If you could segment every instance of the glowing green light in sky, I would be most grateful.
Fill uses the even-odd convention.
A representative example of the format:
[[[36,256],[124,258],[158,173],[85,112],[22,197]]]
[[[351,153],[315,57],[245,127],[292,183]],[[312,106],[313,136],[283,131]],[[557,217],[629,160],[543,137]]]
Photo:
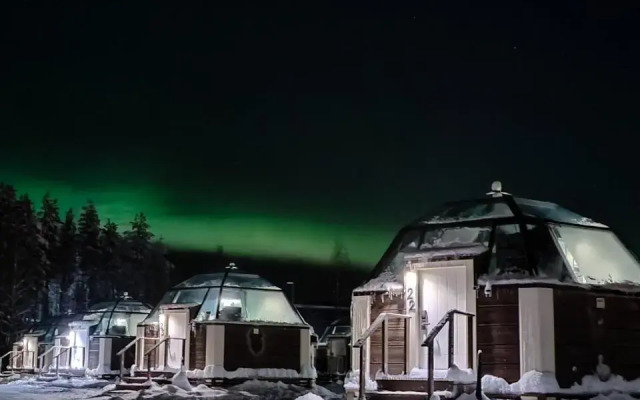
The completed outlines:
[[[253,207],[245,201],[241,205],[224,203],[218,204],[206,197],[194,200],[192,196],[183,201],[168,189],[141,185],[108,183],[101,186],[33,179],[25,176],[14,175],[5,181],[15,186],[19,193],[28,193],[37,208],[44,193],[48,191],[59,200],[62,216],[67,208],[73,208],[77,216],[83,206],[89,198],[96,204],[103,224],[108,218],[117,223],[121,231],[126,230],[135,213],[141,211],[147,215],[153,232],[171,247],[187,250],[216,251],[221,245],[225,251],[232,254],[297,258],[323,262],[329,261],[337,239],[345,246],[352,262],[370,268],[379,258],[391,239],[393,232],[379,227],[373,227],[330,223],[314,220],[306,215],[284,215],[280,212],[265,212],[261,203]]]

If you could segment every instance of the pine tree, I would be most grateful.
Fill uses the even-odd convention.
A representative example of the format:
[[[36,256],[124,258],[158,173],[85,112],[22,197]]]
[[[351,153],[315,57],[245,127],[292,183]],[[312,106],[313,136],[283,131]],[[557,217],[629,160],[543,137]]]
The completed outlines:
[[[59,214],[59,210],[57,200],[50,197],[50,195],[47,191],[42,200],[42,205],[38,215],[39,224],[43,239],[44,239],[45,253],[46,283],[45,287],[51,290],[55,286],[50,284],[54,283],[59,284],[60,276],[60,267],[57,259],[60,243],[60,230],[62,225]],[[59,313],[59,304],[50,304],[51,297],[45,292],[42,297],[42,302],[41,306],[44,313],[43,317],[47,317],[50,310],[55,313]]]
[[[136,296],[142,299],[146,299],[148,278],[154,279],[151,273],[150,261],[151,257],[151,240],[154,235],[149,231],[150,227],[144,213],[137,213],[131,223],[131,230],[125,232],[125,236],[127,253],[127,261],[129,274],[136,271],[129,280],[132,289],[130,292],[136,294]]]
[[[80,306],[86,309],[89,305],[91,296],[100,292],[98,275],[101,267],[100,263],[101,259],[99,238],[101,230],[99,216],[93,201],[89,201],[83,208],[78,223],[78,228],[79,262],[78,266],[82,277],[82,281],[85,282],[85,290],[84,297],[78,297],[82,304]]]
[[[114,298],[117,292],[127,291],[123,286],[122,273],[122,237],[118,231],[117,225],[109,219],[108,219],[101,232],[100,240],[100,244],[102,252],[102,259],[100,263],[101,267],[100,274],[107,284],[107,293],[103,293],[105,298]]]
[[[347,250],[343,243],[341,241],[337,240],[334,245],[333,253],[331,259],[333,265],[336,269],[336,281],[335,296],[336,306],[339,306],[341,299],[341,289],[340,284],[342,272],[347,268],[350,263],[350,261]]]
[[[29,322],[37,317],[37,302],[33,301],[43,292],[45,279],[44,260],[44,242],[40,233],[35,211],[32,203],[26,194],[17,199],[15,190],[9,185],[0,184],[0,293],[4,294],[0,298],[0,336],[4,337],[6,346],[16,339]]]
[[[59,302],[61,310],[60,311],[64,313],[70,310],[74,311],[79,311],[72,300],[73,295],[70,292],[76,270],[78,259],[78,254],[76,236],[76,227],[73,210],[71,208],[66,212],[64,221],[60,229],[58,250],[56,258],[58,263],[60,278],[60,297]]]

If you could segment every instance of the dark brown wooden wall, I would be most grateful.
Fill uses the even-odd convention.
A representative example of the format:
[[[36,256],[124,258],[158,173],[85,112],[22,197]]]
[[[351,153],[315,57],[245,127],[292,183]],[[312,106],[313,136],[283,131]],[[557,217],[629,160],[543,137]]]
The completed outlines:
[[[92,338],[89,342],[88,350],[89,352],[87,369],[93,369],[97,368],[99,363],[100,341],[101,339],[96,338]]]
[[[405,320],[390,320],[388,330],[388,349],[389,353],[388,358],[389,374],[396,374],[409,373],[406,369],[405,324]],[[383,312],[390,312],[404,314],[404,296],[398,296],[390,297],[387,295],[373,296],[371,308],[371,323]],[[373,333],[370,340],[370,371],[372,378],[375,377],[376,372],[382,368],[383,359],[382,354],[382,328]]]
[[[273,368],[292,369],[300,372],[300,356],[301,352],[300,343],[300,330],[305,328],[286,326],[266,326],[246,324],[225,324],[225,331],[224,366],[226,370],[233,371],[239,368]],[[254,335],[254,328],[258,330]]]
[[[159,338],[159,333],[157,325],[146,325],[144,330],[145,334],[144,338]],[[150,354],[151,363],[151,367],[156,367],[158,364],[158,349],[154,349]],[[152,339],[144,339],[144,345],[145,353],[151,348],[156,345],[159,341]],[[148,367],[147,364],[148,357],[146,355],[143,359],[143,366],[139,366],[137,367],[145,369]]]
[[[490,297],[485,296],[485,288],[481,286],[477,292],[477,348],[482,351],[483,373],[501,377],[512,383],[520,379],[519,307],[518,302],[518,288],[510,286],[493,286]]]
[[[610,366],[613,373],[621,375],[629,380],[640,377],[640,305],[640,298],[621,294],[601,293],[579,289],[563,288],[554,288],[554,308],[556,376],[561,387],[568,387],[588,374],[592,374],[596,367],[598,354],[604,355],[604,363]],[[597,298],[603,298],[605,302],[605,309],[596,308]]]
[[[204,324],[200,324],[196,323],[195,330],[190,330],[190,360],[188,369],[204,369],[206,366],[206,342],[207,326]]]
[[[120,356],[117,355],[118,352],[129,344],[136,337],[130,337],[126,336],[128,337],[112,338],[111,349],[111,354],[105,356],[105,359],[110,359],[110,369],[114,371],[120,369]],[[124,368],[129,369],[135,362],[135,346],[131,346],[124,354]]]

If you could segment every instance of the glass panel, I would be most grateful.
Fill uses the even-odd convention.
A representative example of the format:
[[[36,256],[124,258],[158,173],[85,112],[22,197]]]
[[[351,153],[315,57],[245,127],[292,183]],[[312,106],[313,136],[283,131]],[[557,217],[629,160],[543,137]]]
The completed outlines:
[[[282,292],[268,291],[246,290],[246,321],[257,321],[300,324],[302,321]]]
[[[423,241],[420,247],[421,250],[427,249],[444,248],[459,247],[479,245],[488,246],[491,231],[491,227],[453,227],[451,228],[434,229],[426,231]]]
[[[494,242],[489,270],[489,275],[494,276],[502,276],[512,274],[522,275],[523,274],[528,275],[527,261],[527,257],[524,244],[524,240],[522,236],[518,225],[514,224],[502,225],[496,226]]]
[[[96,311],[104,311],[109,310],[113,308],[114,303],[110,302],[101,302],[103,303],[98,303],[94,305],[89,308],[89,311],[95,312]]]
[[[204,300],[207,291],[206,287],[201,289],[184,289],[179,291],[175,299],[170,304],[188,304],[192,303],[201,304]]]
[[[166,293],[150,314],[144,321],[146,323],[154,322],[158,322],[158,318],[160,306],[166,304],[171,304],[177,293],[175,290],[171,290]]]
[[[529,247],[532,253],[533,261],[537,272],[540,277],[554,279],[561,281],[571,280],[571,277],[564,262],[564,260],[554,241],[549,227],[545,224],[527,225],[527,239],[530,245]]]
[[[257,275],[247,274],[241,274],[229,273],[224,283],[224,286],[251,288],[270,289],[279,290],[279,288],[275,286],[266,280],[262,278]]]
[[[621,283],[629,283],[640,284],[640,266],[638,262],[611,231],[605,230],[580,228],[576,227],[558,225],[553,227],[553,231],[556,236],[558,245],[563,252],[566,260],[576,276],[579,282],[590,284]]]
[[[245,294],[245,290],[237,289],[231,289],[225,287],[222,292],[222,295],[220,299],[220,305],[219,320],[228,321],[241,321],[245,320],[245,315],[246,311],[243,306]]]
[[[462,202],[446,204],[443,209],[434,216],[423,221],[425,223],[445,223],[484,219],[510,217],[514,216],[507,204],[502,201],[496,201],[494,202]]]
[[[219,293],[219,288],[211,288],[201,307],[199,312],[196,318],[197,321],[203,321],[214,320],[216,315]]]
[[[562,223],[568,223],[589,226],[606,228],[606,225],[601,224],[561,207],[556,204],[552,203],[533,200],[520,198],[513,198],[519,207],[524,215],[532,217],[544,219]]]
[[[222,284],[223,273],[214,273],[212,274],[205,274],[197,275],[177,285],[176,284],[176,288],[189,287],[218,286]]]
[[[124,313],[116,313],[114,312],[111,318],[108,331],[104,332],[104,334],[115,335],[120,335],[125,336],[129,335],[129,327],[132,314]],[[109,318],[109,316],[105,316],[105,320]]]
[[[350,334],[350,327],[348,326],[336,326],[334,331],[333,334],[338,335],[345,335]]]
[[[229,273],[224,281],[224,286],[237,287],[254,288],[271,289],[278,290],[280,289],[271,283],[257,275],[251,274]],[[219,287],[223,283],[224,273],[215,273],[213,274],[207,274],[197,275],[177,285],[176,288],[209,287]]]
[[[405,251],[413,249],[417,249],[418,243],[420,239],[421,234],[421,230],[414,230],[406,233],[402,238],[399,248],[403,251]]]

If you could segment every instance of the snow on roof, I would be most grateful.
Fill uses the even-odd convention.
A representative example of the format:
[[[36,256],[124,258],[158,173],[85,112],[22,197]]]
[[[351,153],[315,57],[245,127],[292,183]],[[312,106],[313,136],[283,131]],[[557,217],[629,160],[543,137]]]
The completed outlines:
[[[390,271],[386,271],[355,289],[354,290],[355,293],[362,292],[401,292],[403,289],[403,285],[398,279],[397,275]]]

